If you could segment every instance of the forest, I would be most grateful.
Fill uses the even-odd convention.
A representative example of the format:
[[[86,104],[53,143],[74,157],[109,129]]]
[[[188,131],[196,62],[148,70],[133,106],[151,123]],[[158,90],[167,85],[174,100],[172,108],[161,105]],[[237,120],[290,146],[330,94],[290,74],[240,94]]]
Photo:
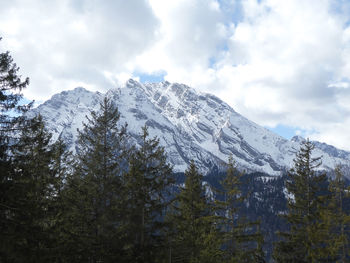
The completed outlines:
[[[34,118],[26,118],[26,112],[32,107],[31,103],[25,105],[21,103],[23,89],[29,85],[29,79],[22,79],[9,51],[0,55],[0,262],[204,262],[349,262],[349,212],[346,208],[349,200],[349,192],[342,167],[337,167],[332,175],[318,170],[321,160],[312,156],[314,145],[308,140],[303,142],[295,157],[293,168],[288,171],[281,187],[286,189],[286,208],[277,214],[285,227],[270,226],[275,235],[272,246],[267,250],[265,242],[270,234],[263,219],[249,217],[251,192],[244,191],[246,175],[236,168],[233,157],[228,158],[226,171],[212,184],[207,183],[215,177],[202,175],[192,160],[181,178],[173,172],[158,138],[150,138],[146,125],[140,132],[138,146],[129,143],[127,124],[120,124],[118,109],[107,96],[101,103],[99,110],[86,117],[83,128],[79,133],[76,150],[73,154],[59,137],[55,142],[45,127],[45,123],[40,115]]]

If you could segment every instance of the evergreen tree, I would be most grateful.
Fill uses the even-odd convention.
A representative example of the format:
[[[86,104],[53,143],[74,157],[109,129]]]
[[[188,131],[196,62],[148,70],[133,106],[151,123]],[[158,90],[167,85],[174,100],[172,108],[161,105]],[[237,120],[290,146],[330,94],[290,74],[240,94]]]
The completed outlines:
[[[223,222],[223,227],[225,246],[225,258],[227,262],[263,262],[264,255],[262,251],[263,236],[259,232],[259,222],[249,222],[248,219],[243,216],[240,210],[246,199],[241,190],[241,178],[243,174],[238,172],[235,166],[232,156],[229,157],[229,158],[226,176],[222,182],[222,184],[224,191],[224,201],[218,203],[224,211]]]
[[[51,172],[55,179],[57,183],[54,190],[54,194],[56,197],[56,201],[53,208],[56,212],[55,218],[53,218],[52,223],[53,225],[51,233],[55,237],[52,245],[53,249],[52,253],[56,258],[56,262],[64,262],[64,258],[66,246],[65,243],[66,242],[65,235],[65,224],[66,208],[70,206],[70,204],[67,204],[63,193],[65,193],[65,187],[68,178],[71,178],[72,172],[72,166],[73,160],[72,153],[68,149],[67,145],[63,141],[60,137],[52,146],[52,157]]]
[[[56,142],[52,144],[52,152],[53,156],[51,169],[53,174],[57,179],[58,184],[56,188],[56,192],[55,194],[60,197],[61,197],[61,192],[63,191],[65,183],[66,182],[68,177],[72,174],[72,170],[73,158],[72,154],[69,150],[68,152],[68,147],[60,137],[59,137],[57,141]]]
[[[54,260],[54,252],[55,236],[51,234],[55,226],[55,220],[58,211],[55,209],[57,200],[57,188],[61,183],[52,170],[53,160],[53,151],[51,143],[50,145],[51,136],[45,128],[41,117],[39,116],[27,122],[28,125],[21,130],[19,140],[12,148],[11,164],[13,168],[10,179],[12,183],[7,191],[8,197],[8,206],[12,209],[8,211],[6,218],[6,225],[2,232],[3,236],[2,242],[6,252],[4,261],[24,262],[45,262]]]
[[[329,253],[328,249],[325,245],[325,241],[328,237],[328,230],[326,225],[322,220],[322,212],[325,206],[325,197],[327,182],[327,178],[325,174],[316,173],[316,170],[321,164],[320,158],[312,158],[312,152],[314,145],[308,140],[302,143],[299,153],[298,152],[294,161],[294,167],[289,173],[289,180],[285,183],[290,197],[288,201],[288,213],[284,216],[290,225],[290,231],[287,233],[280,233],[283,240],[276,244],[274,257],[277,262],[319,262],[327,258]]]
[[[212,202],[207,198],[205,188],[202,183],[203,177],[198,171],[193,161],[185,172],[185,185],[180,191],[177,197],[177,202],[173,212],[168,218],[173,222],[174,230],[171,244],[172,250],[172,257],[171,262],[222,262],[222,252],[221,248],[222,244],[218,227],[218,222]]]
[[[101,104],[98,112],[92,111],[85,124],[83,130],[79,132],[76,157],[73,175],[69,177],[63,194],[66,206],[64,226],[66,234],[64,242],[66,246],[64,250],[67,261],[72,262],[108,262],[117,261],[122,257],[123,237],[120,225],[122,215],[126,211],[122,211],[121,182],[121,175],[127,167],[127,144],[126,125],[120,126],[118,122],[120,118],[119,109],[106,97]]]
[[[130,261],[137,262],[155,262],[157,258],[161,258],[162,247],[164,247],[164,214],[170,199],[170,192],[173,182],[172,169],[167,160],[164,148],[159,146],[159,140],[157,137],[150,139],[146,125],[142,130],[140,146],[132,155],[130,159],[129,172],[124,175],[126,204],[126,219],[125,217],[126,232],[129,238],[129,251]]]
[[[329,253],[328,258],[334,262],[348,262],[350,257],[349,252],[349,242],[350,216],[346,213],[345,206],[346,201],[349,201],[349,189],[345,185],[344,175],[343,174],[340,166],[337,166],[335,170],[335,177],[331,181],[329,185],[329,190],[331,194],[331,198],[326,209],[322,213],[324,223],[329,231],[328,239],[325,242],[328,248],[327,251]]]
[[[19,69],[8,52],[2,52],[0,55],[0,233],[5,233],[9,223],[9,217],[8,215],[13,213],[15,208],[11,205],[12,193],[11,189],[15,188],[15,183],[13,179],[13,168],[11,165],[11,145],[13,145],[15,141],[14,125],[19,122],[19,121],[22,116],[15,117],[13,113],[21,114],[26,110],[28,106],[20,106],[19,103],[22,97],[21,90],[25,88],[29,84],[29,80],[27,77],[23,82],[18,74]],[[5,234],[0,243],[0,262],[2,257],[5,253],[3,245],[6,245],[7,239]]]
[[[18,75],[19,68],[14,62],[8,51],[0,54],[0,124],[1,142],[3,143],[9,132],[14,128],[14,124],[18,123],[20,119],[24,119],[22,115],[16,115],[13,113],[22,113],[28,110],[31,105],[20,105],[19,101],[20,102],[23,96],[22,96],[21,92],[29,83],[29,79],[27,78],[23,81],[21,80],[21,76]]]

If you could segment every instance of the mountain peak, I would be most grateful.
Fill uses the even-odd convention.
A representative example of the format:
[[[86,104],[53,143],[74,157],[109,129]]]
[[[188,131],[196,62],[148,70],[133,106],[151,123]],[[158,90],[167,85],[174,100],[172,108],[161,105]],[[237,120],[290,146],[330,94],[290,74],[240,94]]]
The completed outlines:
[[[82,123],[91,110],[96,110],[104,96],[109,96],[116,104],[121,115],[121,123],[127,122],[131,140],[137,144],[142,127],[147,124],[151,138],[157,136],[168,155],[168,159],[174,166],[175,171],[184,171],[191,160],[195,161],[200,170],[205,173],[215,168],[224,168],[229,156],[233,155],[238,167],[250,171],[258,171],[270,174],[278,174],[283,170],[291,166],[295,155],[295,149],[299,149],[302,136],[294,137],[289,141],[249,120],[233,110],[230,106],[214,95],[200,92],[184,84],[164,82],[143,84],[130,78],[123,86],[110,90],[105,94],[90,92],[83,88],[79,88],[54,95],[51,99],[31,112],[42,114],[55,138],[59,136],[64,137],[74,151],[77,134],[76,129],[81,127]],[[324,157],[323,164],[325,168],[334,167],[335,163],[347,163],[350,159],[350,153],[339,152],[336,148],[327,147],[320,144],[315,151],[315,155]]]
[[[295,137],[294,135],[291,139],[292,142],[295,142],[300,143],[306,141],[306,139],[301,136],[297,135]]]

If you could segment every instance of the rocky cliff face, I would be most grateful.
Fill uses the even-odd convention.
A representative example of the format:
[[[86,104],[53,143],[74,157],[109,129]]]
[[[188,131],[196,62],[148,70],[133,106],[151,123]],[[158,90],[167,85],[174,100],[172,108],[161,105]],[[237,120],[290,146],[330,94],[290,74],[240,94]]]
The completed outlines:
[[[116,104],[121,114],[121,123],[127,122],[132,140],[137,143],[139,134],[142,126],[147,125],[151,136],[157,136],[167,152],[169,160],[174,166],[174,171],[185,171],[190,160],[194,160],[203,172],[207,172],[214,168],[222,168],[227,160],[229,155],[232,154],[239,167],[252,171],[258,171],[270,174],[279,174],[281,170],[291,167],[295,152],[299,149],[301,138],[296,137],[289,141],[245,118],[236,112],[227,104],[213,95],[197,92],[186,85],[166,82],[142,84],[131,79],[123,85],[104,94],[91,92],[81,88],[63,92],[55,95],[49,100],[30,112],[31,115],[40,113],[44,118],[55,138],[62,137],[74,152],[77,128],[81,128],[86,116],[93,110],[97,110],[100,102],[104,96],[109,96]],[[347,164],[350,160],[350,153],[322,143],[314,142],[317,148],[314,152],[315,156],[323,156],[323,168],[334,168],[335,164]]]

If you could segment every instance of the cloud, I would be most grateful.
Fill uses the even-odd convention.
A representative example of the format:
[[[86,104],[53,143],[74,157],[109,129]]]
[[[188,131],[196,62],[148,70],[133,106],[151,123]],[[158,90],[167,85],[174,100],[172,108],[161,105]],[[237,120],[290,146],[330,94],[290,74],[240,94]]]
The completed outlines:
[[[238,1],[209,1],[199,4],[199,1],[179,1],[174,5],[154,0],[151,4],[161,23],[162,36],[155,46],[138,58],[140,64],[154,72],[163,70],[167,72],[166,79],[170,81],[184,82],[201,90],[214,93],[229,103],[239,112],[263,126],[275,127],[281,125],[297,127],[306,131],[306,135],[314,139],[326,140],[342,148],[350,149],[350,133],[345,129],[350,110],[343,98],[348,98],[349,89],[335,87],[341,83],[345,88],[350,78],[350,39],[349,16],[341,10],[350,9],[347,3],[340,1],[282,1],[274,0],[258,1],[254,0]],[[229,14],[234,14],[236,18],[230,18]]]
[[[108,89],[111,85],[110,80],[105,77],[107,72],[119,73],[124,71],[125,65],[131,58],[142,52],[152,44],[155,38],[154,34],[159,22],[154,15],[148,2],[142,0],[126,1],[120,0],[96,1],[92,0],[82,1],[55,0],[51,1],[40,0],[38,1],[6,1],[11,3],[1,7],[0,16],[0,33],[4,38],[4,49],[10,50],[17,64],[21,66],[21,73],[30,76],[32,85],[24,94],[37,99],[46,99],[53,93],[79,85],[87,86],[93,89]]]
[[[346,126],[349,121],[349,108],[345,101],[349,96],[348,83],[350,70],[349,61],[349,29],[345,18],[334,11],[333,1],[283,1],[269,0],[260,2],[250,0],[242,2],[244,15],[243,20],[236,24],[231,34],[225,57],[217,62],[216,78],[213,83],[219,82],[221,87],[219,95],[229,101],[239,112],[260,124],[272,127],[282,124],[301,128],[309,131],[308,135],[312,138],[330,142],[339,147],[350,149],[350,134]],[[342,83],[343,88],[339,89],[335,83]]]
[[[177,1],[149,0],[155,14],[160,22],[160,27],[157,33],[158,38],[152,47],[141,55],[136,57],[133,63],[133,68],[137,71],[141,71],[149,73],[154,72],[166,72],[166,79],[173,82],[182,82],[191,85],[202,83],[204,85],[208,82],[205,76],[210,76],[211,59],[215,58],[220,52],[226,41],[228,32],[224,16],[218,1],[214,0],[185,0]]]
[[[130,77],[144,79],[163,78],[172,82],[182,82],[202,91],[214,93],[230,104],[234,109],[255,122],[268,127],[293,127],[314,139],[319,139],[350,151],[350,103],[350,3],[343,0],[288,0],[284,1],[276,0],[136,0],[124,1],[68,0],[36,1],[15,0],[4,2],[0,11],[0,35],[4,37],[0,47],[10,50],[23,75],[31,77],[31,85],[24,94],[29,98],[46,99],[54,93],[77,86],[83,86],[93,90],[105,90]]]
[[[349,76],[349,49],[350,45],[347,21],[335,11],[331,1],[278,1],[270,0],[258,2],[249,0],[242,2],[244,15],[243,20],[236,24],[230,38],[227,51],[224,58],[218,61],[213,87],[219,81],[220,85],[219,95],[229,101],[239,112],[260,124],[272,127],[282,124],[297,127],[309,131],[308,135],[313,139],[318,139],[332,143],[341,148],[350,149],[350,137],[347,124],[349,120],[349,107],[346,102],[350,91],[347,87]],[[335,83],[342,83],[343,88],[339,89]]]

